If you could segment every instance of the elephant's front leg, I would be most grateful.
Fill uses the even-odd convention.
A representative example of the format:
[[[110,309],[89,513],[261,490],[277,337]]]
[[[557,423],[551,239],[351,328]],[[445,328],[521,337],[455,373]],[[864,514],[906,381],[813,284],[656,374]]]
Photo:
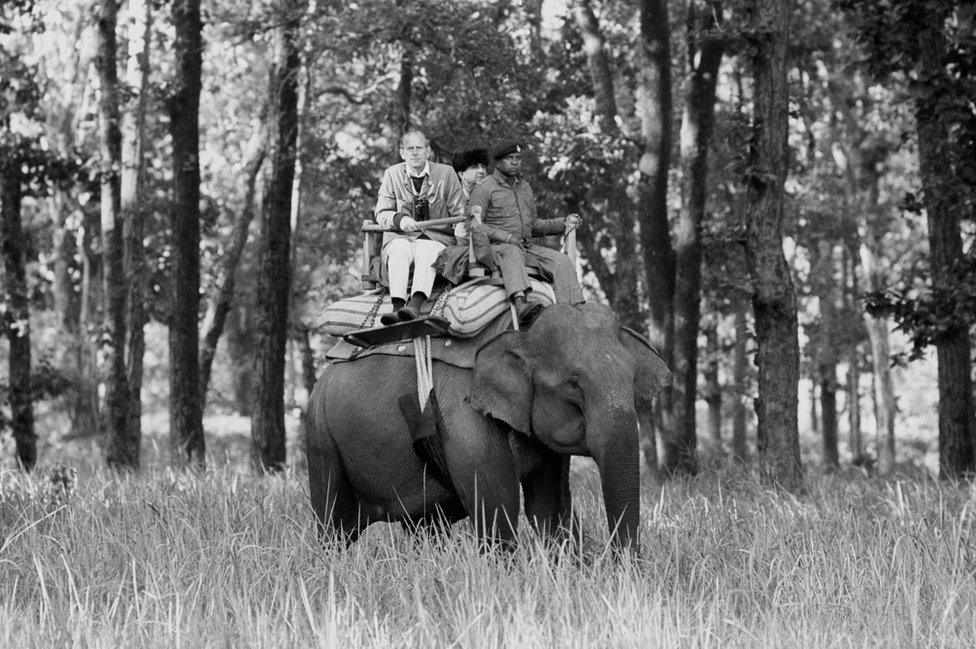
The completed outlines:
[[[527,517],[542,539],[560,543],[570,540],[577,546],[581,543],[581,526],[576,515],[573,511],[569,482],[570,456],[546,452],[536,467],[522,478],[522,483]]]
[[[516,538],[520,504],[518,475],[506,436],[501,427],[476,412],[464,399],[471,372],[451,367],[436,365],[444,370],[435,374],[435,383],[444,423],[445,453],[453,484],[474,526],[479,539],[485,547],[497,543],[506,548],[513,548]]]

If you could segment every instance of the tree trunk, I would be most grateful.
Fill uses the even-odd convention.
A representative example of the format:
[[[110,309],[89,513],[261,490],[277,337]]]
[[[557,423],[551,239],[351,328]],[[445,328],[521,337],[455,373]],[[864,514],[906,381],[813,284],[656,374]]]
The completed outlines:
[[[99,125],[101,220],[104,298],[102,347],[101,352],[105,382],[104,422],[107,428],[106,459],[110,467],[138,469],[140,440],[129,428],[130,395],[125,363],[126,309],[126,277],[123,262],[123,230],[121,220],[120,194],[121,142],[116,38],[118,5],[117,0],[100,0],[98,20],[98,53],[96,59],[100,80]]]
[[[820,396],[822,424],[823,459],[824,469],[828,471],[836,470],[839,466],[838,435],[838,424],[836,400],[837,384],[836,373],[837,367],[835,362],[822,362],[819,368],[820,384]]]
[[[817,389],[818,381],[814,370],[811,367],[810,388],[810,432],[817,436],[821,431],[819,420],[818,399],[818,393]]]
[[[719,381],[719,344],[717,328],[717,323],[713,319],[705,329],[706,343],[706,354],[704,375],[705,387],[705,394],[704,398],[708,406],[708,428],[709,436],[720,448],[721,442],[721,426],[722,392],[721,385]]]
[[[414,76],[414,64],[415,54],[410,44],[404,43],[400,63],[400,77],[397,89],[397,127],[400,139],[411,127],[412,84]]]
[[[876,439],[878,459],[878,470],[881,475],[889,474],[893,470],[896,458],[895,449],[895,426],[896,404],[890,366],[890,354],[889,337],[890,325],[887,317],[875,317],[866,312],[863,316],[870,346],[873,377],[873,395],[876,426]],[[863,224],[859,251],[865,292],[881,290],[883,282],[874,252],[878,247],[876,239]]]
[[[700,25],[694,14],[698,8],[694,3],[690,8],[688,31],[688,61],[694,66],[690,72],[691,80],[683,111],[680,135],[680,147],[682,174],[681,207],[675,231],[675,282],[673,299],[674,347],[672,367],[674,374],[672,413],[675,437],[678,443],[678,453],[666,454],[664,461],[667,470],[693,473],[696,469],[696,416],[698,343],[701,299],[701,268],[702,258],[701,229],[705,214],[707,198],[708,152],[714,128],[714,110],[716,83],[724,48],[724,43],[713,35],[704,35],[699,42],[697,34],[700,30],[713,30],[721,8],[710,2],[703,12],[706,17]]]
[[[205,334],[200,352],[200,397],[201,407],[205,404],[209,387],[213,362],[218,344],[234,299],[238,269],[247,242],[250,225],[253,219],[257,179],[265,158],[267,131],[262,118],[256,123],[256,130],[243,167],[245,182],[245,192],[240,215],[234,225],[230,238],[230,242],[222,258],[216,284],[219,288],[217,294],[211,302],[204,321]]]
[[[16,162],[4,160],[0,169],[0,248],[2,252],[4,273],[3,302],[6,307],[3,322],[9,344],[8,364],[9,372],[8,398],[11,415],[10,425],[15,443],[18,464],[25,470],[31,470],[37,462],[37,436],[34,427],[31,374],[31,337],[29,304],[23,252],[24,246],[21,211],[22,187],[23,180]]]
[[[861,426],[860,389],[860,377],[861,371],[860,352],[857,346],[853,346],[850,351],[847,374],[847,407],[850,447],[851,456],[856,465],[860,466],[864,460],[863,443]]]
[[[626,193],[626,183],[619,183],[605,189],[605,196],[592,197],[590,202],[606,205],[604,222],[613,234],[613,246],[616,252],[613,272],[598,273],[602,286],[613,309],[623,324],[639,330],[643,329],[643,316],[640,301],[639,263],[635,240],[635,224],[632,202]],[[588,62],[591,84],[601,131],[613,137],[620,135],[612,69],[598,21],[588,0],[580,0],[574,11],[577,26],[581,33]],[[605,266],[598,246],[587,237],[581,237],[587,257],[596,271],[602,270],[600,266]]]
[[[675,258],[670,236],[667,206],[667,190],[671,143],[671,117],[672,107],[668,5],[667,0],[642,0],[640,14],[641,46],[641,66],[636,109],[640,116],[643,151],[639,167],[640,237],[644,259],[650,318],[648,332],[651,343],[661,352],[668,366],[673,365],[673,303],[675,276]],[[662,467],[668,472],[695,467],[694,451],[683,444],[672,420],[672,387],[666,387],[658,397],[656,430],[661,435]]]
[[[746,386],[747,358],[747,345],[749,337],[746,320],[746,300],[742,298],[735,300],[735,311],[734,315],[735,331],[735,341],[733,353],[733,375],[732,379],[735,397],[733,408],[732,435],[732,450],[733,458],[738,462],[743,463],[749,461],[749,451],[747,442],[746,405],[748,391]]]
[[[176,462],[204,466],[205,441],[203,433],[198,356],[199,332],[198,326],[200,275],[200,221],[199,104],[201,87],[202,29],[199,0],[173,0],[172,17],[175,27],[175,88],[169,104],[174,170],[174,202],[171,221],[173,260],[173,286],[169,330],[170,391],[170,442]]]
[[[963,256],[960,222],[962,211],[954,184],[958,182],[950,165],[951,156],[943,150],[949,143],[949,134],[938,108],[939,85],[945,76],[942,61],[946,46],[943,31],[943,16],[937,11],[932,11],[918,30],[918,41],[921,53],[921,68],[917,84],[922,86],[916,100],[916,116],[920,168],[928,228],[931,267],[934,283],[945,285],[953,281],[952,268]],[[963,327],[942,336],[937,342],[939,409],[939,466],[941,478],[950,479],[971,476],[976,470],[976,431],[971,374],[972,351],[968,331]]]
[[[251,416],[252,438],[252,464],[266,471],[280,471],[285,465],[284,376],[285,351],[288,328],[288,308],[291,283],[290,250],[292,185],[294,180],[298,123],[298,106],[297,77],[300,66],[300,57],[297,42],[299,19],[293,14],[276,31],[276,50],[271,72],[271,123],[274,127],[271,143],[272,156],[271,175],[262,210],[262,233],[257,298],[256,336],[257,358],[256,410]]]
[[[97,363],[98,351],[99,305],[102,301],[100,291],[102,270],[99,255],[94,249],[95,241],[99,236],[99,219],[95,213],[85,212],[82,219],[80,249],[81,269],[79,337],[77,351],[79,372],[78,376],[79,386],[72,409],[73,436],[84,436],[88,434],[97,434],[101,428],[100,423],[99,383]]]
[[[755,404],[758,419],[757,442],[761,474],[766,481],[793,492],[802,489],[797,422],[799,358],[795,291],[783,250],[784,185],[786,174],[788,125],[787,40],[790,3],[777,0],[749,0],[747,13],[754,30],[748,37],[753,47],[751,57],[754,85],[752,132],[748,155],[745,253],[754,288],[752,299],[757,341],[758,394]]]
[[[139,90],[122,114],[122,135],[120,193],[120,203],[123,221],[124,249],[123,263],[125,276],[128,280],[127,303],[128,309],[126,326],[127,376],[129,391],[129,417],[128,428],[130,439],[141,440],[141,432],[143,364],[145,348],[144,327],[147,321],[146,297],[147,279],[144,244],[144,211],[142,207],[143,161],[143,135],[149,86],[149,62],[152,28],[152,3],[144,0],[129,0],[129,48],[126,75],[128,87]],[[142,49],[132,51],[138,42]]]
[[[230,367],[233,397],[236,411],[243,416],[251,417],[254,407],[254,376],[256,361],[254,352],[255,346],[254,333],[250,325],[252,321],[250,304],[238,304],[232,307],[226,324],[227,330],[227,347],[229,357],[235,360]]]

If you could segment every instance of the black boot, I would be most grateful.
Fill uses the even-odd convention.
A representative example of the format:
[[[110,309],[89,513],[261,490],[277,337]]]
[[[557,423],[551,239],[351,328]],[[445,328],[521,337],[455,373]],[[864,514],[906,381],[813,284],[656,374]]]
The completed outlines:
[[[400,320],[397,315],[398,311],[403,308],[406,302],[404,299],[398,298],[391,298],[393,312],[382,314],[380,318],[381,325],[387,326],[397,324]]]
[[[528,328],[541,312],[544,308],[542,304],[536,303],[529,303],[524,296],[515,296],[514,301],[517,321],[520,327]]]
[[[400,321],[409,321],[415,319],[419,316],[420,310],[427,297],[423,292],[414,292],[408,303],[404,306],[395,312]]]

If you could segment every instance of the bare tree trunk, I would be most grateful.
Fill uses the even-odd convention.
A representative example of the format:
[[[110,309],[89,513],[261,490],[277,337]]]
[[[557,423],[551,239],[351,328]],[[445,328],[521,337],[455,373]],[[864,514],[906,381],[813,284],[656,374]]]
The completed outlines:
[[[152,28],[152,3],[142,0],[129,0],[129,48],[126,76],[129,87],[138,89],[135,97],[122,113],[122,164],[120,182],[120,203],[123,221],[124,249],[123,267],[128,282],[127,301],[128,310],[126,327],[127,375],[129,390],[129,420],[127,428],[131,439],[141,440],[141,430],[143,366],[145,347],[144,327],[147,320],[147,311],[145,303],[147,276],[144,244],[144,213],[141,199],[143,179],[143,135],[149,84],[149,62]],[[142,48],[132,52],[138,42]]]
[[[675,374],[672,413],[679,453],[665,456],[665,469],[694,473],[696,469],[696,417],[698,340],[701,303],[701,271],[702,257],[701,228],[705,215],[707,200],[708,153],[714,127],[714,108],[717,79],[725,44],[713,34],[698,33],[716,28],[716,16],[722,12],[717,2],[709,2],[703,8],[692,2],[689,11],[687,35],[691,80],[683,111],[680,135],[681,166],[682,170],[681,207],[674,237],[675,261],[675,282],[673,299],[674,347],[672,368]],[[697,14],[700,9],[703,15],[699,21]]]
[[[262,117],[256,124],[256,128],[243,169],[245,181],[245,193],[240,214],[232,230],[228,247],[222,259],[216,284],[219,288],[217,294],[210,303],[203,325],[205,333],[200,352],[200,403],[205,404],[209,387],[213,362],[218,344],[234,299],[238,269],[247,242],[250,225],[253,219],[257,179],[266,154],[267,131]]]
[[[838,424],[836,400],[837,384],[836,373],[837,367],[835,362],[822,362],[819,369],[820,381],[820,396],[822,423],[823,462],[825,470],[832,471],[839,467],[838,433]]]
[[[815,371],[811,366],[810,387],[810,411],[811,433],[815,435],[821,433],[821,428],[819,419],[818,400],[818,393],[817,386],[819,381]]]
[[[8,365],[9,371],[8,399],[11,415],[10,425],[14,440],[18,463],[24,470],[30,471],[37,462],[37,436],[34,426],[31,373],[31,339],[30,316],[23,250],[24,244],[21,210],[23,180],[16,160],[4,160],[0,165],[0,245],[3,258],[3,303],[6,307],[3,314],[3,324],[9,344]]]
[[[734,316],[735,330],[735,341],[733,353],[733,378],[734,399],[732,430],[732,453],[735,460],[741,463],[747,462],[749,458],[749,451],[747,441],[746,409],[747,393],[746,381],[748,333],[746,319],[746,299],[736,299]]]
[[[705,329],[706,343],[706,352],[704,377],[705,385],[705,393],[704,398],[708,406],[708,426],[709,436],[717,445],[721,445],[722,397],[722,389],[719,380],[719,344],[717,328],[717,322],[713,319]]]
[[[396,124],[400,138],[410,129],[412,124],[411,118],[412,86],[414,75],[414,66],[415,54],[411,45],[404,43],[400,63],[400,77],[397,89],[397,104],[398,112]]]
[[[895,426],[896,404],[889,360],[890,356],[889,335],[890,325],[887,317],[875,317],[865,311],[863,317],[870,344],[873,376],[873,396],[875,408],[876,434],[879,473],[885,475],[893,470],[896,458],[895,445]],[[879,244],[864,222],[861,229],[860,257],[865,292],[881,290],[884,282],[874,252]]]
[[[254,377],[256,361],[254,354],[255,342],[254,333],[250,325],[252,321],[250,305],[238,304],[235,308],[232,304],[226,325],[228,354],[234,361],[231,365],[231,373],[233,397],[236,409],[239,414],[250,417],[254,409],[255,384]]]
[[[129,430],[130,393],[125,365],[126,297],[127,290],[123,254],[124,250],[122,225],[119,170],[121,166],[121,142],[116,39],[118,0],[100,0],[98,19],[98,46],[97,63],[100,79],[99,124],[101,222],[104,296],[102,354],[105,385],[106,460],[111,467],[138,469],[140,439]]]
[[[639,330],[643,329],[643,315],[640,302],[639,261],[636,247],[635,224],[632,202],[626,193],[626,184],[620,183],[608,188],[604,196],[592,197],[591,203],[606,204],[605,223],[613,234],[613,244],[616,253],[613,272],[600,273],[601,284],[611,305],[623,324]],[[603,133],[615,137],[620,135],[613,71],[599,24],[588,0],[579,0],[574,10],[575,20],[583,39],[600,127]],[[597,271],[604,264],[599,247],[587,237],[582,237],[587,257]]]
[[[850,350],[847,374],[847,406],[850,452],[856,465],[863,465],[864,457],[861,424],[860,391],[860,377],[861,371],[860,352],[857,346],[853,346]]]
[[[294,180],[298,123],[298,74],[300,67],[300,54],[297,44],[299,20],[295,13],[276,30],[276,50],[271,73],[271,121],[273,125],[271,178],[265,198],[262,213],[262,234],[257,297],[258,312],[256,321],[258,377],[256,403],[257,410],[251,416],[252,444],[252,462],[255,467],[268,471],[280,471],[285,465],[284,379],[285,348],[288,329],[288,308],[291,285],[290,251],[292,186]]]
[[[671,84],[670,35],[667,0],[642,0],[640,5],[641,67],[637,101],[643,147],[639,168],[640,238],[644,258],[650,317],[648,334],[652,344],[663,353],[664,360],[670,367],[673,363],[673,304],[675,277],[675,257],[670,235],[667,205],[667,189],[672,135],[671,130],[672,97]],[[690,449],[683,443],[672,419],[673,390],[668,386],[658,398],[656,430],[662,437],[662,468],[669,472],[695,467],[694,447]]]
[[[942,29],[944,18],[939,11],[932,11],[918,29],[918,40],[921,56],[920,84],[933,83],[936,87],[916,100],[916,117],[920,168],[928,225],[931,270],[934,282],[945,285],[952,281],[952,267],[963,258],[960,224],[961,212],[950,157],[943,149],[949,141],[949,136],[935,99],[929,96],[938,93],[938,85],[945,74],[942,63],[946,45]],[[962,328],[943,335],[937,343],[939,402],[939,466],[941,478],[950,479],[971,476],[976,472],[976,417],[974,411],[971,365],[972,352],[968,330]]]
[[[73,407],[73,436],[83,436],[87,434],[97,434],[101,428],[100,423],[99,383],[97,363],[98,351],[98,334],[100,315],[102,270],[100,257],[94,249],[94,242],[99,236],[99,220],[95,214],[86,211],[83,216],[80,241],[81,270],[79,339],[77,349],[79,376],[79,387]]]
[[[173,289],[169,328],[170,392],[170,441],[176,462],[202,466],[205,462],[205,443],[203,431],[198,352],[199,340],[200,232],[199,104],[201,88],[202,58],[202,28],[199,0],[173,0],[172,17],[176,29],[175,50],[175,90],[169,102],[171,136],[173,141],[174,187],[174,203],[172,215]]]
[[[783,237],[784,183],[786,175],[788,123],[787,38],[791,3],[777,0],[749,0],[746,11],[754,30],[748,37],[752,45],[751,60],[754,83],[754,108],[747,174],[747,231],[745,239],[746,258],[754,286],[753,303],[757,341],[758,393],[755,406],[758,418],[757,442],[761,473],[766,481],[790,491],[803,489],[797,423],[797,390],[799,371],[796,301],[791,275],[782,248]]]

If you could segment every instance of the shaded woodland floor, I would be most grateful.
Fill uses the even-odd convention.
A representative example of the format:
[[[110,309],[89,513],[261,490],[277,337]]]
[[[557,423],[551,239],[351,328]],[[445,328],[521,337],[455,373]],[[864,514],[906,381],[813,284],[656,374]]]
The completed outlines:
[[[480,556],[467,523],[459,523],[447,538],[410,537],[399,526],[375,525],[348,551],[320,545],[313,531],[304,475],[298,470],[279,477],[255,478],[224,464],[196,477],[153,468],[139,476],[120,478],[84,469],[66,489],[49,468],[29,477],[7,471],[0,477],[0,646],[345,647],[811,647],[887,646],[972,647],[976,621],[976,488],[922,480],[885,482],[858,474],[808,477],[809,494],[798,498],[761,489],[749,472],[727,468],[661,487],[645,482],[641,557],[616,560],[604,553],[606,537],[596,475],[588,461],[574,463],[574,489],[588,537],[580,563],[567,552],[539,548],[523,519],[520,549],[512,557]]]

